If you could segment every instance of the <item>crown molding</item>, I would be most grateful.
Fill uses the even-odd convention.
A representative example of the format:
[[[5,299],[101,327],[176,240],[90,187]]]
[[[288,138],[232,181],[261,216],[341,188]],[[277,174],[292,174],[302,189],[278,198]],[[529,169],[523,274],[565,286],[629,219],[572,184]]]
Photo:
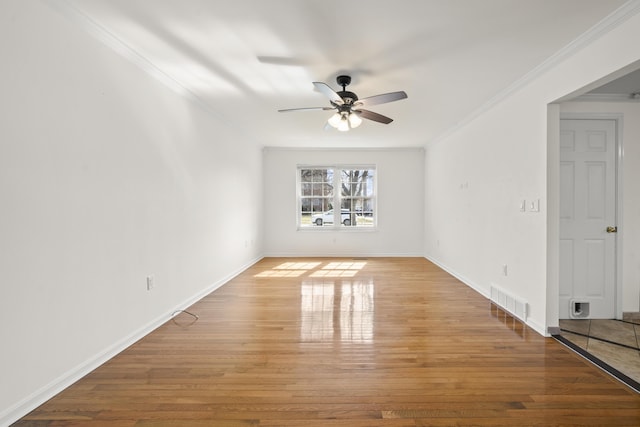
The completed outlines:
[[[593,42],[619,26],[640,12],[640,0],[629,0],[624,4],[564,47],[520,78],[494,96],[455,125],[430,141],[426,145],[436,144],[454,133],[465,126],[484,113],[558,64]]]
[[[172,76],[164,71],[143,55],[122,40],[108,29],[66,0],[41,0],[41,2],[60,14],[65,18],[78,26],[96,39],[128,61],[134,64],[178,95],[190,100],[207,112],[214,115],[224,122],[227,122],[222,115]]]

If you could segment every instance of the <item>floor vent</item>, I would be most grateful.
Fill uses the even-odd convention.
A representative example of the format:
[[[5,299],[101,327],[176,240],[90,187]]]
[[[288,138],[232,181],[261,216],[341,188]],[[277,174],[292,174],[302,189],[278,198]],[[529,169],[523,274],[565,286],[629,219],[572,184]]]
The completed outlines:
[[[511,295],[502,289],[495,286],[496,285],[491,285],[491,293],[490,298],[492,302],[522,321],[526,323],[527,317],[527,303],[520,299]]]

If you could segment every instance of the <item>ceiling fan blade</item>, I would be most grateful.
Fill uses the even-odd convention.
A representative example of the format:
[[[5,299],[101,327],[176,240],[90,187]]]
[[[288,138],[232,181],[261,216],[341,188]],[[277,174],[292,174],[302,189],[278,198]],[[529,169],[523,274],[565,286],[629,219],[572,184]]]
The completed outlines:
[[[326,84],[322,82],[313,82],[316,89],[325,95],[335,104],[340,105],[344,104],[344,102],[340,96],[330,87]]]
[[[377,95],[365,98],[360,99],[353,105],[360,106],[368,106],[381,104],[395,101],[408,98],[407,94],[403,91],[398,91],[389,93]]]
[[[325,110],[333,110],[336,108],[332,107],[304,107],[302,108],[281,109],[277,111],[279,112],[283,112],[302,111]]]
[[[367,110],[357,109],[359,110],[354,110],[355,112],[359,114],[360,117],[366,119],[385,124],[389,124],[390,123],[394,120],[390,118],[380,114]]]

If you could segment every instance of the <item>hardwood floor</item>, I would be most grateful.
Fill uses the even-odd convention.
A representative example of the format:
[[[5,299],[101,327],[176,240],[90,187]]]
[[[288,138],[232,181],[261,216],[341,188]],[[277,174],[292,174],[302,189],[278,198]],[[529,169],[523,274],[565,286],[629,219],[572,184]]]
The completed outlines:
[[[389,426],[640,426],[640,396],[551,338],[542,337],[492,306],[486,299],[422,258],[319,259],[269,259],[264,259],[188,310],[200,316],[197,320],[183,313],[14,424],[18,426]]]

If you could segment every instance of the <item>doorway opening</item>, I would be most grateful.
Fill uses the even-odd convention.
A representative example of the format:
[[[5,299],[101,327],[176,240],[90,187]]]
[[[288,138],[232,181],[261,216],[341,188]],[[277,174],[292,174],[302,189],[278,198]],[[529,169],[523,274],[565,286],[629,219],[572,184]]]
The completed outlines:
[[[548,105],[548,127],[547,190],[548,194],[547,299],[547,331],[588,358],[610,366],[623,373],[617,378],[630,377],[640,381],[640,371],[637,362],[637,337],[640,332],[640,322],[631,317],[636,311],[640,315],[640,253],[635,247],[640,235],[640,221],[635,213],[640,205],[640,194],[636,183],[640,177],[640,123],[640,100],[633,96],[637,89],[626,91],[630,86],[640,88],[640,60]],[[562,142],[563,120],[603,123],[609,121],[614,124],[615,142],[615,198],[611,210],[615,210],[615,216],[598,228],[599,235],[588,239],[586,253],[591,252],[590,260],[605,259],[595,254],[604,254],[605,240],[612,242],[614,260],[611,269],[615,277],[614,287],[607,292],[615,294],[613,313],[602,314],[599,310],[600,296],[591,298],[595,288],[590,285],[585,293],[570,293],[565,285],[568,274],[577,269],[562,260],[563,250],[565,258],[574,246],[563,234],[561,222],[567,213],[568,205],[562,192],[572,187],[562,185],[562,175],[570,176],[568,163],[572,160],[563,159],[561,151],[566,141]],[[601,280],[594,272],[605,265],[604,261],[591,265],[590,261],[582,264],[583,279],[595,283]],[[583,172],[591,167],[590,174],[600,166],[587,158]],[[588,173],[581,173],[581,179],[588,179]],[[633,354],[633,358],[625,358],[626,353]],[[568,161],[564,171],[562,161]],[[592,185],[597,180],[592,173]],[[626,359],[634,362],[625,364]]]

